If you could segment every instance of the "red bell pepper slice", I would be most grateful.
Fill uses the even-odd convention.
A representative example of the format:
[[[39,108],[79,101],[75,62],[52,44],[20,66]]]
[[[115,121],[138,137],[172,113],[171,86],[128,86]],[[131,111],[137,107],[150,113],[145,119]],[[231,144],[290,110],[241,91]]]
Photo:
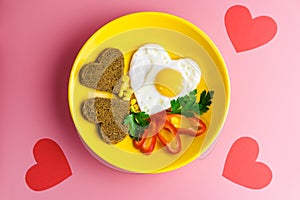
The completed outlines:
[[[149,155],[150,154],[151,154],[155,147],[156,143],[156,137],[157,129],[156,120],[154,119],[152,120],[151,121],[149,127],[146,129],[145,129],[141,139],[138,141],[134,140],[133,143],[136,148],[141,150],[144,153]]]
[[[162,111],[158,113],[151,115],[151,121],[155,121],[154,122],[156,126],[155,128],[157,129],[156,132],[156,133],[160,131],[162,129],[163,129],[165,123],[167,119],[167,114],[165,110],[163,111]]]
[[[172,124],[173,118],[177,118],[178,119],[177,121],[183,120],[187,120],[191,125],[192,126],[183,128],[178,125],[176,127],[176,131],[177,129],[178,133],[190,135],[196,137],[203,134],[206,130],[206,124],[200,119],[196,117],[186,117],[182,115],[178,114],[168,114],[167,116],[168,122],[169,120]]]
[[[147,138],[143,137],[139,140],[137,140],[133,139],[133,143],[135,148],[140,149],[143,143],[144,143],[146,139]]]
[[[190,129],[183,130],[179,131],[181,130],[178,131],[181,132],[185,134],[191,135],[196,137],[201,135],[205,132],[207,127],[206,126],[206,125],[201,119],[196,117],[191,117],[193,118],[188,118],[191,122],[197,124],[197,128],[198,126],[196,133],[195,130],[190,131]]]
[[[154,135],[154,136],[146,138],[142,145],[140,149],[143,153],[148,155],[152,153],[155,147],[156,143],[156,135]]]
[[[158,132],[158,137],[164,147],[169,153],[176,154],[180,152],[181,150],[181,140],[179,134],[177,134],[177,131],[175,127],[168,121],[166,121],[162,130]]]

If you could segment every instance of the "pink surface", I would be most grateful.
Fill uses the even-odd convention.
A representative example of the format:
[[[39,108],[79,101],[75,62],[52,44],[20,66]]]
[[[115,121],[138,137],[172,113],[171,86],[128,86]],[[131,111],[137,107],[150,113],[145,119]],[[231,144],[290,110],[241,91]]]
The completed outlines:
[[[74,200],[89,199],[218,199],[300,199],[299,181],[300,177],[299,145],[300,135],[298,130],[300,107],[299,80],[300,25],[299,16],[300,4],[298,0],[280,1],[267,0],[246,2],[225,0],[218,1],[175,0],[171,1],[146,0],[113,0],[104,2],[95,0],[63,0],[42,1],[32,0],[25,1],[3,0],[1,4],[0,17],[0,66],[0,88],[2,93],[0,101],[1,115],[1,143],[0,147],[1,163],[0,199],[7,200],[28,199],[32,200],[37,199],[49,200],[66,198]],[[230,111],[225,125],[218,142],[212,152],[202,160],[197,160],[178,170],[169,173],[154,175],[141,175],[124,173],[111,169],[100,163],[85,149],[76,133],[68,110],[67,93],[68,76],[73,62],[80,48],[93,32],[109,21],[119,16],[138,11],[156,11],[167,12],[189,20],[207,33],[219,48],[227,64],[231,80],[232,94]],[[226,11],[233,5],[242,5],[247,7],[253,17],[268,16],[276,22],[278,30],[273,39],[257,48],[237,53],[228,36],[224,21]],[[250,189],[238,181],[234,182],[222,175],[227,155],[235,141],[242,137],[254,138],[259,147],[257,161],[265,164],[273,172],[270,183],[260,189]],[[33,154],[33,147],[41,138],[49,138],[57,143],[63,151],[72,170],[72,175],[53,187],[39,192],[30,189],[25,180],[26,171],[36,163]],[[242,160],[236,160],[234,164],[238,164]]]

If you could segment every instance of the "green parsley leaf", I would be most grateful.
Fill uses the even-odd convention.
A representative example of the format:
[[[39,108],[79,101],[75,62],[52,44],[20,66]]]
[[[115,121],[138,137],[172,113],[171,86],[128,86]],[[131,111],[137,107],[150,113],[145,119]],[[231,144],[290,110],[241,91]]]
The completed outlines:
[[[191,117],[195,114],[193,113],[198,113],[198,105],[196,101],[196,97],[197,91],[196,89],[192,91],[187,95],[182,97],[177,98],[177,100],[172,100],[171,103],[171,113],[174,114],[180,114],[184,115],[188,117]]]
[[[170,104],[171,102],[171,113],[176,114],[181,114],[181,106],[178,100],[171,100]]]
[[[125,125],[128,124],[129,126],[129,135],[136,140],[138,140],[141,138],[144,131],[148,126],[150,122],[150,116],[144,112],[139,112],[137,113],[132,113],[129,115],[124,119],[124,123]]]
[[[209,110],[209,106],[211,105],[214,92],[212,91],[206,92],[205,90],[201,93],[199,102],[196,101],[197,89],[193,90],[189,94],[171,101],[171,113],[174,114],[181,114],[190,117],[194,116],[195,114],[200,115],[201,115]]]
[[[137,123],[138,124],[142,126],[143,127],[147,126],[149,123],[150,116],[144,112],[139,112],[137,113],[133,113],[134,118]]]
[[[208,91],[207,93],[205,89],[201,94],[200,96],[199,105],[199,114],[201,115],[205,113],[209,110],[209,106],[212,104],[212,100],[214,93],[214,91]]]

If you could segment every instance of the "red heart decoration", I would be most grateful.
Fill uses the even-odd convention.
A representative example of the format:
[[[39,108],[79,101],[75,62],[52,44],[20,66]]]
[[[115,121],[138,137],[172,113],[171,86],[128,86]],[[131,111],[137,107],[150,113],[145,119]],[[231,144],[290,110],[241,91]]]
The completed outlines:
[[[58,184],[63,181],[67,178],[72,175],[72,172],[68,162],[62,150],[57,143],[50,139],[40,139],[35,145],[33,149],[33,154],[37,163],[30,168],[26,173],[25,179],[27,184],[32,190],[39,191],[45,190],[50,188]]]
[[[243,137],[235,141],[230,150],[227,156],[224,167],[222,176],[230,180],[235,183],[251,189],[260,189],[267,186],[271,182],[272,178],[272,172],[266,164],[256,161],[259,152],[259,148],[257,143],[254,139],[247,137]]]
[[[225,15],[225,25],[230,39],[236,51],[236,52],[240,52],[252,49],[260,46],[270,41],[275,35],[277,31],[277,26],[275,21],[271,18],[267,16],[260,16],[253,19],[252,18],[248,8],[239,5],[235,5],[228,9]]]

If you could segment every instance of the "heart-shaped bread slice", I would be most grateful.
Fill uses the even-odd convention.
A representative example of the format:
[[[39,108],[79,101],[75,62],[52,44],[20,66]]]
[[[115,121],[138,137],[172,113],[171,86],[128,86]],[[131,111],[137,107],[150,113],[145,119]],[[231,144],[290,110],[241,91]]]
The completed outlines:
[[[121,99],[115,98],[112,99],[97,97],[85,100],[82,105],[82,114],[84,118],[91,122],[99,125],[99,132],[101,137],[103,141],[109,144],[115,144],[122,141],[126,136],[128,132],[128,126],[123,124],[125,116],[129,115],[129,110],[130,105],[129,101],[125,101]]]
[[[80,71],[79,76],[79,80],[81,84],[87,87],[102,91],[118,94],[120,90],[121,81],[120,80],[123,74],[124,68],[124,57],[122,53],[119,49],[113,48],[106,48],[100,53],[95,62],[89,63],[83,66]]]

